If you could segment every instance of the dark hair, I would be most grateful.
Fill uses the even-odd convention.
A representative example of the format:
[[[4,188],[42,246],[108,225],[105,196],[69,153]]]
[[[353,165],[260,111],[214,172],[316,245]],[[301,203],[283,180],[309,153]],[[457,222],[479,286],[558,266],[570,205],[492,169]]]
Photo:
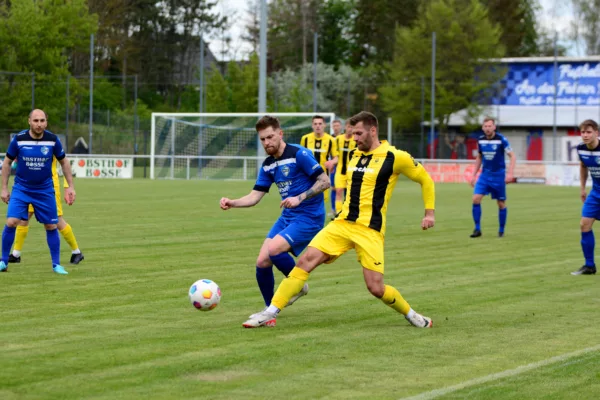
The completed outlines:
[[[261,131],[269,127],[271,127],[275,130],[280,128],[280,123],[278,118],[269,115],[265,115],[258,120],[255,127],[257,132]]]
[[[325,123],[325,118],[319,115],[315,115],[312,117],[312,121],[314,121],[316,119],[320,119],[324,121]]]
[[[494,125],[496,121],[495,120],[493,117],[488,117],[490,116],[486,117],[483,119],[483,123],[490,121],[494,123]]]
[[[336,123],[337,122],[341,124],[341,120],[339,119],[335,119],[331,122],[334,123]]]
[[[580,131],[582,131],[587,128],[591,128],[595,131],[598,131],[599,129],[598,123],[595,121],[591,119],[587,119],[580,124]]]
[[[361,111],[349,119],[351,126],[355,126],[358,122],[362,122],[366,129],[373,127],[378,128],[378,121],[375,115],[369,112],[365,111]]]

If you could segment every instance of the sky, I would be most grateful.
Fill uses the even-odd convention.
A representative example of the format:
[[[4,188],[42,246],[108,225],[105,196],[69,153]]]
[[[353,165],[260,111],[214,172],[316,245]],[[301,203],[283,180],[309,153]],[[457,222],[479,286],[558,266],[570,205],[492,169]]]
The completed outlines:
[[[577,46],[572,42],[560,38],[564,37],[574,19],[573,9],[569,0],[538,0],[541,7],[539,18],[540,24],[550,32],[556,30],[559,34],[559,41],[569,49],[568,56],[574,56],[583,55],[578,53]],[[251,49],[250,45],[241,39],[244,32],[248,15],[247,11],[250,0],[220,0],[220,4],[217,6],[220,12],[226,15],[234,15],[230,18],[233,22],[230,25],[229,33],[232,39],[232,51],[227,58],[231,58],[240,59],[249,53]],[[209,38],[210,42],[209,46],[212,52],[219,58],[222,47],[221,41],[216,38]]]

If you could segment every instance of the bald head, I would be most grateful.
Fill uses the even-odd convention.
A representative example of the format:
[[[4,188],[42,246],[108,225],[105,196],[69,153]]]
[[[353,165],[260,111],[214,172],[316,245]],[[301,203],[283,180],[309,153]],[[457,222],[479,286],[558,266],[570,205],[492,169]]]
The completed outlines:
[[[30,126],[30,133],[32,137],[37,138],[41,138],[46,128],[48,123],[46,114],[43,110],[39,109],[35,109],[30,112],[28,121]]]

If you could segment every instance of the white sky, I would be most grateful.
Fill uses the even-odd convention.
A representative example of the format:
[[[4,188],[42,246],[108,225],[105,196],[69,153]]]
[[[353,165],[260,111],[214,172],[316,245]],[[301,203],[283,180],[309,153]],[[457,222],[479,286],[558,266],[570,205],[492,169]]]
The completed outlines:
[[[583,55],[579,53],[574,43],[560,39],[565,37],[570,27],[571,23],[574,19],[572,6],[570,0],[538,0],[541,7],[540,14],[540,21],[541,25],[551,32],[556,30],[559,35],[559,41],[569,48],[568,55],[572,56]],[[220,12],[231,17],[229,32],[231,36],[232,40],[231,44],[232,50],[228,58],[234,58],[239,59],[245,56],[250,52],[251,48],[248,43],[244,42],[241,38],[245,30],[246,22],[248,16],[247,9],[253,0],[220,0],[220,4],[217,6]],[[220,59],[221,41],[216,38],[209,38],[211,51]]]

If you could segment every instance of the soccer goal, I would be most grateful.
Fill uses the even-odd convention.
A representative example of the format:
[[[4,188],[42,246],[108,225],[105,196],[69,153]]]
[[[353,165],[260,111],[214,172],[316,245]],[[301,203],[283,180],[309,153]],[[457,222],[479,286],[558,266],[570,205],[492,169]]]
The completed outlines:
[[[284,139],[287,143],[298,144],[304,134],[312,132],[312,117],[317,114],[323,117],[331,133],[331,125],[335,117],[335,113],[152,113],[151,128],[151,146],[150,175],[151,179],[231,179],[239,180],[255,179],[258,168],[264,159],[265,154],[255,129],[256,122],[263,116],[268,114],[279,118],[284,135]]]

